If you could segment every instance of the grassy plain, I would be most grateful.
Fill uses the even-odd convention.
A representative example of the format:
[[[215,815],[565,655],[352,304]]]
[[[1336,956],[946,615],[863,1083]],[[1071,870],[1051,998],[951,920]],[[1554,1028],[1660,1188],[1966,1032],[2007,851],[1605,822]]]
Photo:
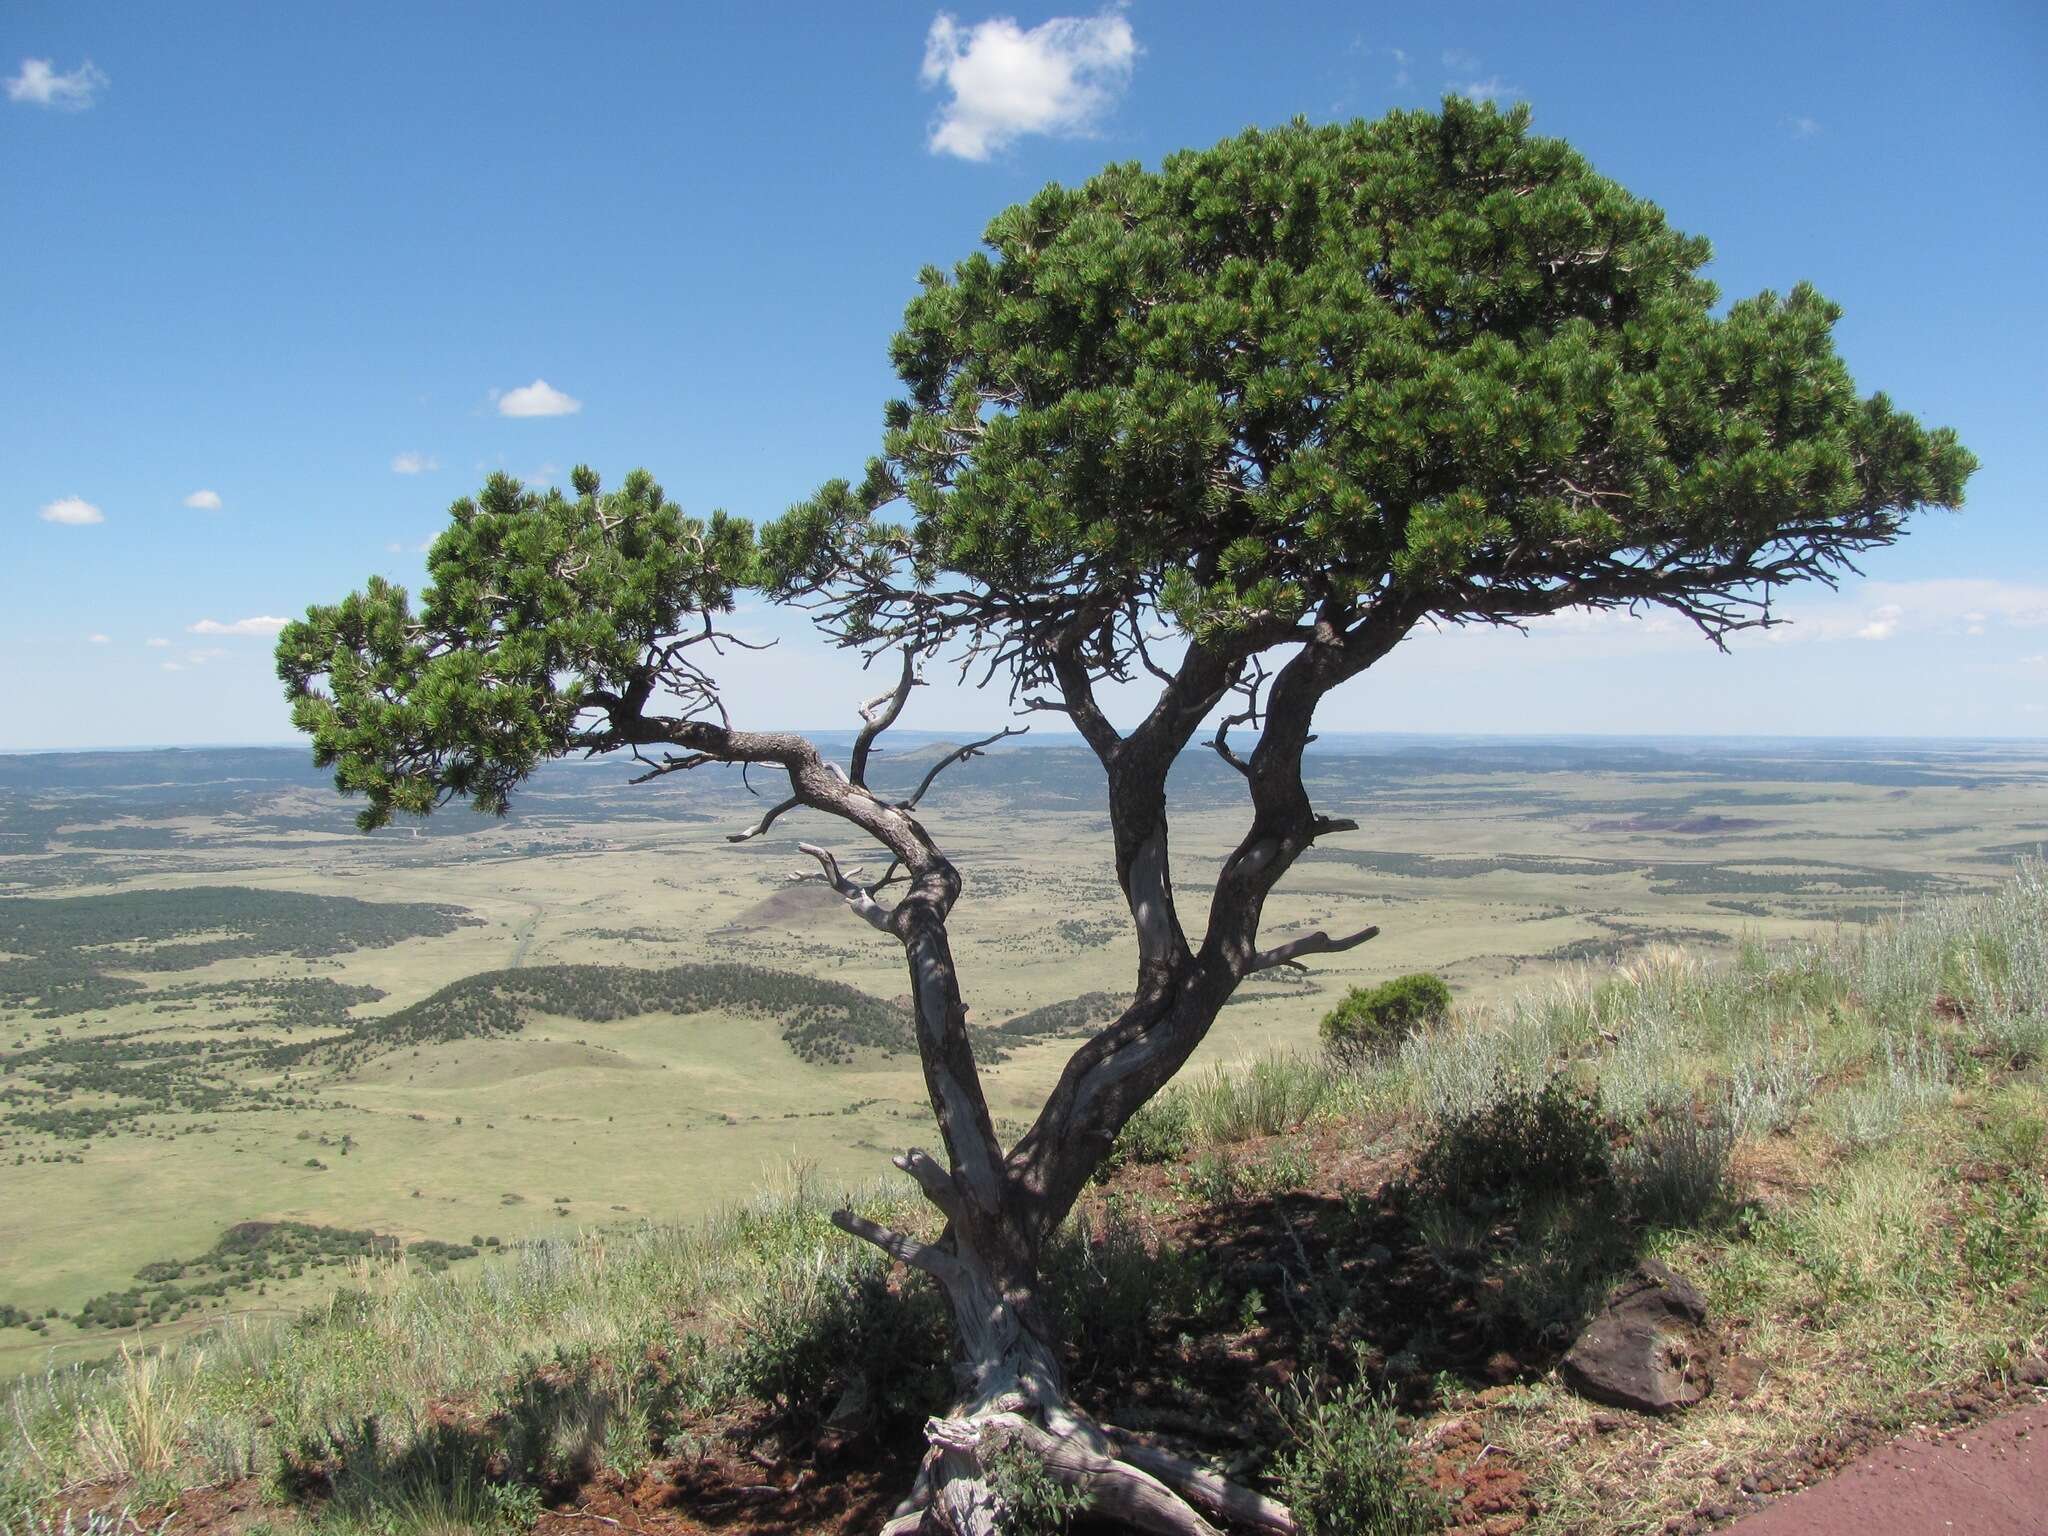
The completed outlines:
[[[235,954],[189,970],[122,971],[116,945],[101,963],[145,990],[54,1019],[28,1004],[0,1012],[0,1304],[69,1316],[153,1262],[202,1254],[235,1222],[290,1220],[452,1242],[493,1235],[507,1242],[612,1222],[699,1217],[801,1163],[835,1185],[873,1176],[888,1152],[930,1137],[916,1060],[865,1049],[841,1066],[799,1061],[766,1018],[716,1014],[589,1020],[532,1016],[517,1035],[412,1046],[343,1068],[267,1066],[258,1053],[216,1063],[240,1095],[263,1089],[287,1104],[160,1105],[104,1135],[58,1135],[16,1118],[55,1106],[119,1106],[119,1091],[59,1087],[11,1064],[52,1041],[290,1041],[255,1000],[163,1013],[169,989],[318,978],[382,993],[351,1016],[374,1022],[476,972],[569,962],[646,967],[736,960],[847,983],[885,1001],[905,992],[899,952],[812,885],[791,885],[795,839],[821,830],[791,816],[770,837],[732,847],[724,835],[759,812],[731,776],[623,789],[618,771],[560,769],[505,823],[449,812],[425,828],[359,836],[294,752],[155,761],[12,759],[0,770],[0,889],[37,902],[107,891],[219,887],[448,905],[475,920],[450,931],[321,954]],[[1313,1044],[1316,1020],[1350,985],[1422,968],[1442,973],[1472,1009],[1554,975],[1677,942],[1707,952],[1750,938],[1807,938],[2001,879],[2018,853],[2048,838],[2048,750],[2022,747],[1512,743],[1342,743],[1312,759],[1318,808],[1362,823],[1305,859],[1268,909],[1268,933],[1378,922],[1382,937],[1301,977],[1274,976],[1224,1012],[1198,1066]],[[1031,1009],[1126,986],[1132,962],[1091,761],[1069,748],[1024,747],[957,770],[942,783],[927,818],[967,878],[954,935],[975,1023],[991,1026]],[[1190,761],[1176,824],[1176,883],[1190,917],[1242,825],[1241,794],[1221,765]],[[1020,1131],[1073,1043],[1072,1036],[1006,1043],[987,1085],[998,1121]],[[114,1338],[57,1317],[39,1332],[0,1326],[0,1373],[108,1351]],[[210,1312],[287,1310],[333,1287],[318,1270],[221,1301]],[[931,747],[898,760],[908,778]],[[198,1313],[143,1336],[192,1328]]]
[[[2026,1399],[2048,1356],[2048,866],[2027,862],[1993,890],[1819,941],[1749,942],[1719,960],[1661,946],[1608,970],[1557,976],[1406,1038],[1393,1053],[1343,1069],[1293,1053],[1192,1075],[1146,1109],[1046,1255],[1047,1302],[1060,1316],[1077,1403],[1123,1436],[1150,1428],[1282,1496],[1320,1529],[1590,1536],[1708,1530],[1904,1427]],[[566,1536],[596,1519],[666,1536],[732,1528],[736,1505],[763,1531],[875,1529],[909,1480],[922,1419],[948,1398],[947,1333],[932,1289],[832,1231],[825,1213],[840,1197],[896,1227],[930,1234],[936,1219],[903,1179],[841,1194],[823,1179],[767,1189],[701,1223],[624,1222],[528,1243],[490,1263],[427,1275],[410,1258],[352,1265],[345,1290],[287,1327],[224,1325],[189,1347],[0,1386],[0,1536],[71,1530],[83,1511],[125,1508],[213,1536],[254,1529],[348,1536]],[[1715,1390],[1678,1419],[1603,1410],[1563,1388],[1557,1359],[1611,1283],[1647,1254],[1666,1260],[1707,1294],[1712,1336],[1682,1345]],[[1368,1526],[1339,1517],[1399,1494],[1404,1516]]]

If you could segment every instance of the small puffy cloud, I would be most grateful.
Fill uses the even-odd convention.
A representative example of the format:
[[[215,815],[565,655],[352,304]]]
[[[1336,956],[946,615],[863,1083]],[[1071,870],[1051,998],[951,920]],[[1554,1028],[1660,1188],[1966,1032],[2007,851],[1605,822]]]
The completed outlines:
[[[82,526],[104,523],[104,516],[100,508],[76,496],[55,500],[40,508],[38,514],[41,520],[59,525]]]
[[[189,509],[213,511],[219,511],[222,506],[222,500],[218,493],[209,489],[197,490],[183,498],[183,506]]]
[[[1392,83],[1397,88],[1407,86],[1411,81],[1410,67],[1411,59],[1407,51],[1399,48],[1393,48],[1389,50],[1395,65]]]
[[[1129,82],[1138,48],[1130,23],[1116,10],[1093,17],[1056,17],[1028,30],[1009,17],[997,17],[968,27],[943,11],[934,19],[927,37],[921,77],[925,85],[950,91],[929,139],[930,151],[980,162],[1025,134],[1085,134],[1114,104]]]
[[[107,76],[88,60],[71,72],[58,72],[50,59],[24,58],[16,75],[5,80],[4,87],[9,101],[60,110],[78,111],[91,107],[97,93],[110,83]]]
[[[161,637],[151,637],[145,641],[146,647],[161,649],[170,647],[171,643],[169,639]]]
[[[1520,95],[1520,87],[1504,83],[1500,75],[1494,74],[1484,78],[1478,78],[1482,60],[1477,55],[1467,50],[1454,48],[1444,50],[1441,55],[1442,65],[1460,77],[1445,82],[1444,88],[1476,102],[1498,101]],[[1401,55],[1402,72],[1405,76],[1406,57]]]
[[[89,643],[95,645],[106,645],[111,643],[111,637],[103,633],[94,632],[87,637]]]
[[[505,417],[521,418],[562,416],[578,413],[582,408],[582,402],[548,385],[545,380],[537,378],[532,384],[493,394],[498,414]]]
[[[1858,639],[1877,641],[1891,638],[1897,631],[1905,610],[1900,605],[1886,604],[1874,610],[1868,622],[1857,629],[1855,633]]]
[[[188,626],[188,632],[203,635],[228,636],[274,636],[286,625],[288,619],[272,616],[252,616],[225,623],[207,617]]]
[[[438,459],[430,455],[418,452],[402,452],[392,458],[390,465],[391,472],[402,475],[418,475],[436,470],[440,467]],[[503,412],[507,414],[521,414],[514,412]]]
[[[1503,83],[1500,76],[1496,74],[1484,80],[1469,81],[1457,86],[1458,92],[1471,100],[1479,102],[1496,101],[1518,94],[1518,88]]]
[[[161,662],[161,670],[168,672],[180,672],[186,669],[179,663],[174,661]]]
[[[1822,131],[1822,125],[1814,118],[1804,115],[1792,117],[1786,120],[1786,125],[1793,138],[1808,139],[1818,136]]]

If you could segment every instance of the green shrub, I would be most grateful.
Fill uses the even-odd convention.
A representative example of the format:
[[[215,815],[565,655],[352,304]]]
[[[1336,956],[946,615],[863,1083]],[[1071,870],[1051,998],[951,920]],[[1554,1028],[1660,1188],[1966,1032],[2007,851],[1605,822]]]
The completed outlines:
[[[1077,1380],[1109,1379],[1157,1362],[1178,1332],[1221,1309],[1225,1296],[1215,1268],[1202,1253],[1149,1242],[1120,1199],[1111,1195],[1093,1219],[1078,1217],[1062,1227],[1045,1249],[1042,1270],[1046,1299],[1075,1355]]]
[[[1037,1457],[1016,1442],[1005,1443],[987,1462],[990,1484],[1003,1513],[1002,1529],[1006,1536],[1063,1536],[1088,1503],[1085,1493],[1056,1481]]]
[[[1334,1063],[1350,1070],[1388,1055],[1408,1036],[1446,1021],[1453,1001],[1450,989],[1442,979],[1430,973],[1413,973],[1390,980],[1372,988],[1354,988],[1321,1020],[1320,1031],[1324,1049]]]
[[[1122,1129],[1109,1156],[1093,1175],[1096,1182],[1104,1182],[1117,1168],[1132,1164],[1158,1164],[1178,1161],[1188,1153],[1193,1141],[1193,1121],[1190,1106],[1184,1097],[1174,1094],[1152,1100],[1139,1108]]]
[[[821,1422],[847,1389],[865,1396],[883,1424],[917,1420],[943,1406],[948,1395],[950,1323],[935,1287],[916,1283],[894,1288],[885,1269],[870,1265],[865,1255],[828,1249],[793,1263],[754,1300],[725,1368],[730,1373],[725,1385],[778,1407],[799,1422]]]
[[[1553,1078],[1539,1091],[1511,1087],[1485,1108],[1439,1120],[1418,1156],[1411,1184],[1425,1199],[1448,1206],[1520,1209],[1524,1206],[1604,1188],[1612,1182],[1613,1158],[1608,1128],[1596,1104]]]
[[[1286,1422],[1290,1446],[1275,1462],[1275,1479],[1304,1536],[1418,1536],[1441,1529],[1446,1511],[1440,1498],[1413,1475],[1395,1411],[1386,1400],[1358,1384],[1320,1398],[1314,1373],[1306,1372],[1285,1398],[1274,1399]]]

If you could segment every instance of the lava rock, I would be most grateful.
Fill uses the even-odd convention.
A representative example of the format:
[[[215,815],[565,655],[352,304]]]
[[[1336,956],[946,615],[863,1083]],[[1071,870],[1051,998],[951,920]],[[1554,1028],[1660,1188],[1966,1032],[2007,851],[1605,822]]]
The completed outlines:
[[[1712,1389],[1715,1352],[1705,1301],[1698,1289],[1657,1260],[1645,1260],[1612,1293],[1560,1362],[1559,1371],[1572,1390],[1594,1401],[1642,1412],[1666,1414],[1687,1408],[1704,1399]]]

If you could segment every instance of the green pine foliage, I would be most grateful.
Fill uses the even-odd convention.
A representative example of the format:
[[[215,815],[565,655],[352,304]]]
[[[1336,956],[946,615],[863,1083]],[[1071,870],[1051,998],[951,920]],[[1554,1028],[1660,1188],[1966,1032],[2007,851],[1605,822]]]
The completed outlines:
[[[723,513],[687,518],[644,470],[610,492],[579,466],[570,491],[529,489],[501,474],[452,507],[419,601],[382,578],[286,627],[275,652],[296,722],[344,792],[365,796],[364,827],[461,799],[494,814],[545,758],[673,744],[682,721],[717,730],[716,686],[691,651],[744,587],[822,603],[814,616],[836,640],[938,646],[964,631],[1038,681],[1055,634],[1093,636],[1077,657],[1092,677],[1128,675],[1143,611],[1228,657],[1299,641],[1307,614],[1350,635],[1367,619],[1384,645],[1419,622],[1509,621],[1572,607],[1672,606],[1715,636],[1761,617],[1753,600],[1781,582],[1832,578],[1862,552],[1894,541],[1916,508],[1959,505],[1975,461],[1949,430],[1924,427],[1878,394],[1860,396],[1832,343],[1838,308],[1805,285],[1719,307],[1706,245],[1511,110],[1449,98],[1440,108],[1330,126],[1297,122],[1046,190],[991,221],[980,253],[925,273],[891,353],[906,394],[886,408],[883,446],[858,485],[836,480],[760,530]]]
[[[1116,164],[1078,187],[1052,186],[990,222],[981,253],[924,275],[892,354],[908,395],[890,406],[883,449],[858,487],[837,481],[761,534],[766,573],[786,590],[906,559],[921,577],[956,571],[1005,595],[1064,588],[1105,602],[1152,597],[1184,632],[1219,646],[1259,625],[1368,600],[1455,621],[1513,610],[1527,593],[1569,580],[1583,602],[1621,601],[1680,571],[1805,553],[1811,534],[1836,547],[1785,575],[1823,574],[1856,549],[1891,541],[1912,506],[1957,504],[1975,462],[1947,430],[1926,430],[1879,395],[1859,397],[1830,337],[1840,310],[1807,286],[1754,296],[1717,315],[1707,241],[1672,229],[1659,208],[1597,173],[1567,143],[1530,134],[1528,111],[1450,99],[1436,112],[1403,110],[1374,121],[1261,130],[1168,157],[1159,170]],[[907,526],[875,516],[900,501]],[[882,611],[854,604],[854,630]],[[1658,582],[1630,575],[1658,559]]]
[[[615,492],[601,493],[596,474],[579,466],[570,493],[529,490],[503,474],[492,476],[478,497],[458,500],[427,558],[430,584],[417,611],[405,590],[377,577],[339,604],[315,607],[280,633],[275,653],[298,727],[312,738],[316,763],[335,769],[338,788],[367,798],[358,825],[374,829],[399,812],[421,816],[452,799],[468,799],[480,812],[503,814],[512,788],[542,761],[571,750],[577,713],[598,692],[647,695],[646,654],[699,629],[705,614],[727,611],[752,566],[752,529],[721,512],[704,521],[685,517],[649,474],[635,470]]]

